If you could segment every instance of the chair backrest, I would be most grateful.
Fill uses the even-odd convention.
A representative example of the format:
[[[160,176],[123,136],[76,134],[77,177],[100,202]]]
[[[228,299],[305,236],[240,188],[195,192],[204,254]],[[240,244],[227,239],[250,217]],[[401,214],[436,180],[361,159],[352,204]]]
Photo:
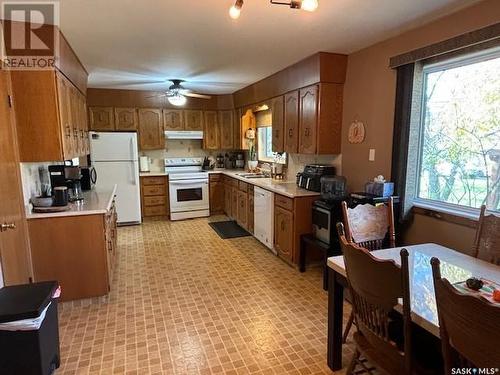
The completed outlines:
[[[451,369],[457,365],[454,361],[454,352],[452,348],[475,367],[498,367],[500,356],[500,347],[499,343],[500,331],[500,308],[477,296],[464,294],[460,292],[445,279],[441,277],[439,260],[433,257],[431,261],[433,273],[434,285],[439,321],[441,341],[446,373],[452,373]]]
[[[473,249],[475,257],[500,266],[500,217],[493,214],[486,215],[486,206],[482,205],[481,210]]]
[[[369,250],[375,250],[383,248],[387,239],[389,247],[395,247],[395,227],[394,220],[393,199],[391,196],[387,203],[375,206],[370,204],[366,204],[358,205],[350,209],[345,201],[342,202],[342,206],[347,242],[353,242]]]
[[[381,260],[376,258],[367,250],[349,241],[343,236],[339,236],[343,252],[348,282],[352,298],[352,302],[358,330],[365,338],[381,355],[399,359],[404,365],[409,374],[412,366],[411,354],[411,309],[409,293],[408,253],[406,249],[401,249],[401,267],[391,260]],[[391,334],[393,319],[392,311],[398,304],[400,297],[403,302],[403,333],[404,337],[403,350],[398,347]]]

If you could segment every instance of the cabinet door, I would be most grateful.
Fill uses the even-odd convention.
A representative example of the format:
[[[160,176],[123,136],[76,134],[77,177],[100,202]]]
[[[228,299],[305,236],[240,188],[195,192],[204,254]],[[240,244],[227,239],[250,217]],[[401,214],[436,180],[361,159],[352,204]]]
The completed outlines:
[[[74,140],[71,122],[71,112],[69,90],[69,82],[59,73],[57,73],[56,78],[57,85],[58,103],[59,119],[61,130],[61,135],[63,151],[63,158],[68,159],[72,157]]]
[[[275,248],[280,256],[292,262],[293,246],[293,213],[278,206],[275,206]]]
[[[233,148],[236,149],[242,149],[241,125],[242,112],[241,109],[238,109],[234,111],[233,128]]]
[[[71,117],[71,122],[73,134],[73,145],[72,156],[73,158],[82,155],[82,151],[83,145],[80,134],[80,118],[79,111],[80,109],[78,96],[79,92],[72,84],[69,84],[69,98]]]
[[[206,149],[215,150],[219,149],[219,132],[218,119],[218,115],[216,111],[204,111],[204,148]]]
[[[250,233],[254,234],[254,196],[253,191],[249,191],[248,194],[248,206],[247,225],[247,229]]]
[[[316,140],[318,121],[318,85],[314,85],[300,90],[300,103],[299,128],[300,132],[299,141],[299,153],[304,154],[316,154]]]
[[[232,217],[232,208],[231,210],[232,204],[232,189],[230,185],[226,183],[225,185],[224,183],[224,211],[227,216]]]
[[[90,127],[92,130],[105,131],[112,131],[115,129],[114,122],[114,115],[112,107],[90,107],[89,110]]]
[[[271,100],[272,122],[272,152],[284,152],[284,97],[280,96]]]
[[[233,141],[234,135],[233,137],[234,123],[234,114],[232,110],[228,110],[226,111],[219,111],[219,115],[220,135],[221,136],[220,141],[220,149],[233,149]]]
[[[203,124],[204,120],[203,115],[203,111],[199,110],[185,110],[184,113],[184,118],[185,130],[194,131],[202,131],[203,129]]]
[[[184,115],[182,110],[170,109],[166,109],[164,110],[163,111],[163,116],[164,126],[165,130],[184,130],[185,125],[184,122]]]
[[[84,95],[81,95],[81,104],[80,102],[81,110],[80,109],[82,125],[83,132],[84,154],[86,155],[90,154],[89,128],[87,113],[87,110],[86,99]]]
[[[238,208],[238,188],[234,187],[231,187],[231,216],[233,220],[237,220]]]
[[[137,130],[138,126],[138,121],[137,110],[134,108],[115,108],[115,126],[116,130],[127,131],[133,131]]]
[[[287,153],[298,153],[298,146],[299,104],[299,95],[298,91],[294,91],[285,95],[285,100],[284,107],[285,105],[284,116],[285,137],[284,140],[284,148]]]
[[[219,182],[210,182],[209,188],[210,194],[210,214],[220,214],[224,212],[225,204],[225,200],[224,187],[223,183]]]
[[[141,150],[165,149],[165,140],[162,121],[162,113],[161,109],[139,109],[139,145]]]
[[[237,221],[240,226],[246,229],[247,228],[248,202],[248,196],[246,192],[238,190],[238,204]]]

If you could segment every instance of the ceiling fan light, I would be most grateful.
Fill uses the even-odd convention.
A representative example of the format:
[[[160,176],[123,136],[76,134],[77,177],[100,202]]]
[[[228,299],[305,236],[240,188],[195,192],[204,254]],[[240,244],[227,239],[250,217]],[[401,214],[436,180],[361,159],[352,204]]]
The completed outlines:
[[[236,0],[235,4],[234,5],[230,7],[229,12],[230,17],[235,20],[239,18],[241,13],[241,9],[243,5],[243,0]]]
[[[318,7],[318,0],[302,0],[301,7],[301,9],[307,11],[311,12],[315,11]]]
[[[173,95],[175,96],[170,96],[166,99],[168,99],[169,103],[175,106],[182,106],[186,104],[187,100],[185,96],[181,95]]]

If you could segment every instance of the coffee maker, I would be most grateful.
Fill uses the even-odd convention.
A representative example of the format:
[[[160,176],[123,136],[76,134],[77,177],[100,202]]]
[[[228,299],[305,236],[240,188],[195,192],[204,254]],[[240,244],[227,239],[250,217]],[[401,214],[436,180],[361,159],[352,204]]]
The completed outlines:
[[[83,196],[81,182],[82,177],[80,167],[76,166],[56,165],[50,165],[48,168],[52,191],[54,191],[54,188],[60,186],[64,186],[68,188],[69,194],[69,200],[74,202],[78,202],[83,200]]]

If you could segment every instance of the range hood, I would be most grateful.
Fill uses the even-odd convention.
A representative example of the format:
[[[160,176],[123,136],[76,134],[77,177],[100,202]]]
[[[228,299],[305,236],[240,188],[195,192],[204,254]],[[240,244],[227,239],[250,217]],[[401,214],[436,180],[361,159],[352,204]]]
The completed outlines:
[[[182,140],[182,139],[186,140],[190,139],[195,140],[202,140],[203,138],[203,131],[165,131],[165,137],[168,139],[177,139]]]

